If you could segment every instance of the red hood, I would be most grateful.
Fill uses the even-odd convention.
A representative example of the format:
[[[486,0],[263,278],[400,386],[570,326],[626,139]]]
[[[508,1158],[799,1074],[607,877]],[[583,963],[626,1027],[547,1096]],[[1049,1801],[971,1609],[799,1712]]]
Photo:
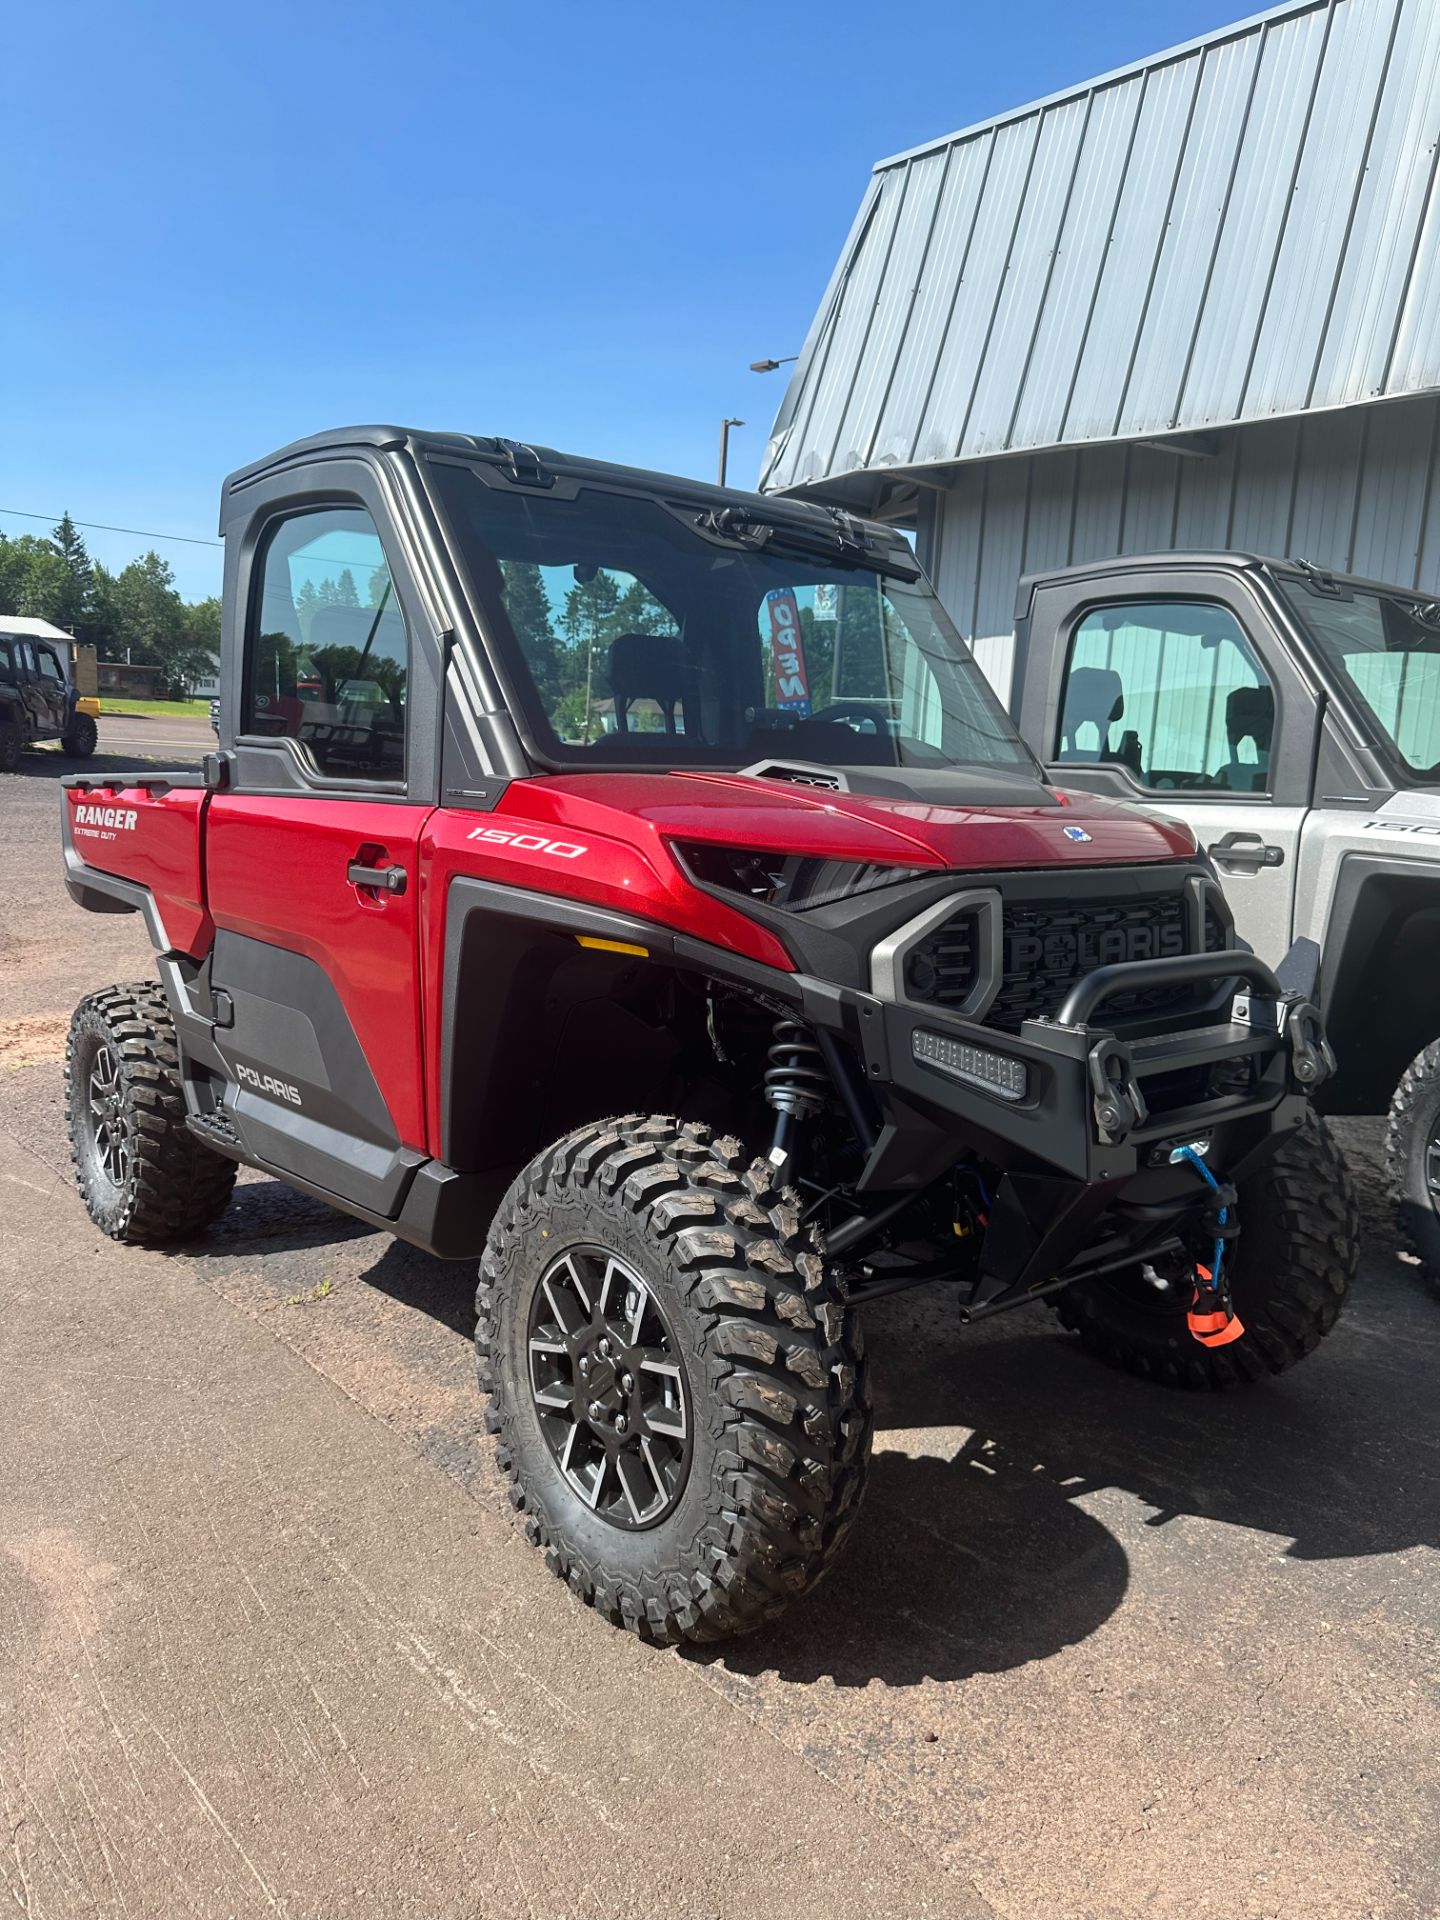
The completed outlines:
[[[947,805],[888,795],[818,790],[775,780],[723,773],[595,774],[542,777],[513,784],[498,811],[552,819],[575,830],[606,831],[606,814],[643,822],[663,838],[963,871],[1153,863],[1189,857],[1198,844],[1189,827],[1174,819],[1078,791],[1046,789],[1047,805]]]

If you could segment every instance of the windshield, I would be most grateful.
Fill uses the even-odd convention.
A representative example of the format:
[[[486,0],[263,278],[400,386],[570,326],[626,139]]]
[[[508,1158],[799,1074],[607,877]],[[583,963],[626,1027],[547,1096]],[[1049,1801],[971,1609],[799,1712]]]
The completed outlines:
[[[1413,774],[1426,783],[1440,781],[1440,606],[1413,594],[1356,588],[1341,580],[1323,588],[1282,577],[1279,582],[1292,608],[1358,706]]]
[[[741,768],[772,758],[834,766],[941,766],[980,762],[1031,771],[1035,764],[928,587],[791,542],[761,550],[698,530],[698,506],[594,488],[525,494],[489,484],[475,470],[437,465],[437,482],[486,630],[503,655],[532,739],[543,757],[560,765]]]

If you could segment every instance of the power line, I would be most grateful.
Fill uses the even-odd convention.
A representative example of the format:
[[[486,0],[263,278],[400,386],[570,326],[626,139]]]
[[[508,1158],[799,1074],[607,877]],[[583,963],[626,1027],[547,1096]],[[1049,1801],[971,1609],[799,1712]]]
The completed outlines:
[[[72,524],[87,530],[109,531],[144,538],[199,545],[212,548],[223,548],[222,541],[163,533],[101,523],[79,522],[72,520]],[[46,522],[53,526],[66,516],[57,516],[0,508],[0,517],[19,517]]]

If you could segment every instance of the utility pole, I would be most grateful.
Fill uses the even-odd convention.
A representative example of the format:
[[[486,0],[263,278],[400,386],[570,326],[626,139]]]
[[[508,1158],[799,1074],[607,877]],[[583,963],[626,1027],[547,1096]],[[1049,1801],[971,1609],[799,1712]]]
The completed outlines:
[[[742,420],[735,418],[722,419],[721,428],[718,478],[719,486],[724,487],[727,483],[727,474],[730,428],[735,427],[743,427],[746,423]]]

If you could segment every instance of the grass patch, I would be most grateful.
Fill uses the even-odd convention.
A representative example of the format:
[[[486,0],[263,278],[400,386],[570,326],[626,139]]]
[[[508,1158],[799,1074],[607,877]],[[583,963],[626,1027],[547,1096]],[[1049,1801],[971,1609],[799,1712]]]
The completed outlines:
[[[306,1291],[289,1296],[286,1301],[286,1306],[294,1306],[321,1301],[329,1297],[333,1289],[333,1281],[327,1277]]]
[[[149,700],[119,695],[101,696],[99,702],[102,715],[110,714],[149,717],[179,717],[208,719],[210,710],[209,698],[182,700]]]

